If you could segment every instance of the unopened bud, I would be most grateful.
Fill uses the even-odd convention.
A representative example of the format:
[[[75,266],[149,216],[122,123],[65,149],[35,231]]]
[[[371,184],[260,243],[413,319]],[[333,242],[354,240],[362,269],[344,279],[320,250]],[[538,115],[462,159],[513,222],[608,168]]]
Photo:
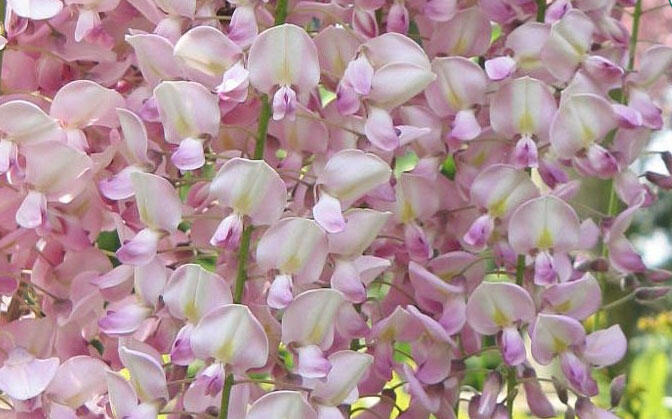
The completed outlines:
[[[626,381],[626,377],[623,373],[613,379],[610,386],[610,402],[612,407],[616,407],[620,402],[624,392],[625,388]]]
[[[635,292],[635,298],[640,301],[653,301],[663,297],[670,291],[670,287],[662,286],[657,286],[655,287],[642,287],[638,288]]]

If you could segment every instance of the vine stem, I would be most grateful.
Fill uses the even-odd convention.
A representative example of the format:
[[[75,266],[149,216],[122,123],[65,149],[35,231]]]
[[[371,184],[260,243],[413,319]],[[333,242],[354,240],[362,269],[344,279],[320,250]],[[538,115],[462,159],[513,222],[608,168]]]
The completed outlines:
[[[537,13],[536,18],[537,22],[539,22],[543,23],[545,19],[546,6],[546,1],[544,0],[537,0]]]
[[[516,376],[516,371],[515,367],[510,367],[508,371],[507,380],[507,388],[506,403],[508,411],[508,415],[511,419],[513,416],[513,411],[514,403],[517,393],[516,389],[518,384]],[[525,265],[525,255],[520,254],[517,258],[516,271],[516,285],[522,286],[524,281]]]
[[[642,0],[637,0],[633,14],[633,22],[629,45],[629,56],[627,70],[631,72],[634,68],[640,23],[642,12]],[[609,189],[609,201],[606,215],[609,217],[614,216],[618,209],[618,203],[616,197],[616,193],[613,180],[612,179]],[[599,327],[601,310],[594,314],[593,331],[597,330]],[[602,257],[606,258],[608,255],[608,249],[604,241],[602,244]],[[621,102],[625,104],[626,100],[625,90],[621,92]],[[602,287],[605,283],[604,274],[600,276]]]
[[[237,304],[241,303],[244,289],[244,285],[247,278],[247,264],[253,226],[249,225],[244,230],[242,234],[238,258],[237,274],[234,289],[233,303]],[[262,95],[261,98],[262,103],[260,113],[254,152],[253,159],[258,160],[263,160],[263,157],[271,112],[271,108],[268,95]],[[222,391],[219,415],[217,419],[228,419],[228,413],[230,401],[231,391],[235,381],[233,373],[227,373]],[[287,16],[287,0],[277,0],[275,15],[275,25],[279,25],[284,24]]]

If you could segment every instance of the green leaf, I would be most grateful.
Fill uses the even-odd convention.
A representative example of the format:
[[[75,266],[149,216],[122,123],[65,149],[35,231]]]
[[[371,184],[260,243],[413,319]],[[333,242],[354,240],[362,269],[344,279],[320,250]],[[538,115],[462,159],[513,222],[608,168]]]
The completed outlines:
[[[454,180],[456,172],[456,166],[454,158],[452,155],[448,155],[442,164],[441,169],[441,173],[448,178],[452,180]]]

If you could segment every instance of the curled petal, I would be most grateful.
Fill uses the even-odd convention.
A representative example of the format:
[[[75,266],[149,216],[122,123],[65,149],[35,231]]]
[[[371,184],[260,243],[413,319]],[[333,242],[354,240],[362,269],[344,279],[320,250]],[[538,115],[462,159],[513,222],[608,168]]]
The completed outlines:
[[[52,380],[56,373],[60,363],[58,358],[38,359],[36,358],[21,347],[17,347],[10,352],[9,356],[0,370],[0,390],[15,400],[27,400],[37,396],[43,392]]]
[[[303,282],[312,282],[317,280],[322,271],[326,259],[327,247],[326,235],[316,222],[308,219],[297,217],[289,217],[281,220],[266,231],[260,240],[257,247],[257,262],[260,267],[267,270],[276,269],[285,274],[293,274]]]
[[[204,134],[208,134],[214,137],[218,135],[220,123],[220,112],[218,104],[218,98],[202,85],[198,83],[186,81],[164,81],[157,86],[154,91],[161,120],[164,130],[166,141],[173,143],[180,143],[183,139],[191,137],[196,138]]]
[[[463,141],[468,141],[477,137],[481,132],[481,128],[473,111],[471,110],[461,110],[455,115],[455,119],[453,122],[452,129],[450,135],[453,137]]]
[[[349,62],[345,70],[343,77],[356,93],[360,95],[367,95],[370,93],[374,70],[365,55],[361,55],[354,60]]]
[[[122,363],[129,371],[131,377],[131,381],[140,399],[145,402],[153,402],[157,400],[169,400],[166,378],[162,367],[154,357],[138,350],[130,349],[121,345],[119,348],[119,357]]]
[[[523,136],[515,145],[512,155],[512,164],[519,169],[538,167],[538,152],[536,144],[530,136]]]
[[[59,128],[57,120],[49,116],[40,108],[36,105],[30,102],[18,100],[3,103],[0,107],[0,129],[3,133],[3,139],[18,143],[38,142],[52,140],[57,140],[61,138],[62,134]]]
[[[239,247],[240,241],[243,231],[243,221],[240,215],[233,213],[223,219],[219,224],[210,240],[211,245],[220,247],[231,250],[235,250]]]
[[[281,390],[268,393],[256,400],[247,413],[246,419],[266,419],[272,417],[294,417],[298,419],[318,419],[317,413],[300,392],[294,391]]]
[[[108,367],[104,362],[99,359],[83,355],[79,355],[70,358],[61,364],[45,392],[51,400],[69,407],[75,409],[79,408],[87,402],[102,395],[106,391],[105,375]]]
[[[333,341],[334,333],[334,320],[340,306],[344,300],[343,295],[338,291],[331,289],[317,289],[304,292],[297,296],[285,311],[282,318],[282,342],[288,344],[294,342],[301,346],[312,345],[317,345],[324,350],[330,347]]]
[[[490,79],[494,81],[498,81],[503,80],[509,77],[515,72],[516,68],[516,61],[509,56],[503,56],[490,59],[485,62],[485,69],[486,73]]]
[[[595,278],[591,274],[587,274],[579,280],[558,284],[546,289],[542,294],[542,298],[545,304],[552,310],[558,314],[563,314],[574,318],[578,320],[583,320],[595,312],[600,307],[602,299],[600,286]]]
[[[511,217],[509,224],[509,241],[514,250],[520,254],[526,254],[534,249],[546,250],[551,248],[558,252],[573,250],[578,246],[580,226],[578,217],[573,209],[566,202],[552,195],[548,195],[530,200],[519,207]]]
[[[583,326],[576,320],[570,317],[559,315],[541,313],[537,317],[531,336],[532,344],[531,346],[532,354],[536,361],[543,365],[549,364],[555,355],[559,354],[567,350],[572,346],[582,344],[585,340],[585,332]]]
[[[587,361],[596,366],[601,367],[612,365],[621,360],[627,351],[627,340],[619,325],[614,325],[606,329],[597,331],[590,334],[586,337],[586,346],[583,352],[583,356]]]
[[[297,103],[296,94],[292,88],[285,85],[275,92],[272,105],[273,113],[273,119],[277,121],[286,117],[292,122],[295,118]]]
[[[475,249],[480,250],[484,249],[494,229],[494,218],[488,214],[484,214],[477,218],[463,237],[465,243]]]
[[[519,321],[526,323],[533,321],[535,310],[534,303],[528,293],[521,287],[514,284],[502,282],[484,282],[472,292],[467,303],[467,320],[471,327],[479,333],[486,335],[492,335],[507,326],[512,325]]]
[[[204,359],[212,357],[221,362],[232,365],[236,370],[245,371],[251,368],[259,368],[266,364],[268,358],[269,342],[263,327],[246,306],[235,304],[229,304],[211,311],[202,318],[193,331],[191,337],[192,349],[197,358]]]
[[[367,138],[372,144],[381,149],[387,151],[391,151],[397,148],[400,143],[399,135],[393,124],[391,116],[388,112],[380,108],[372,107],[369,111],[368,117],[364,128]]]
[[[320,404],[330,406],[337,406],[346,401],[353,391],[356,392],[359,381],[364,377],[373,361],[373,356],[366,354],[347,350],[336,352],[330,355],[327,360],[332,363],[332,367],[325,381],[318,382],[312,393],[312,398]]]
[[[156,254],[160,237],[160,234],[148,228],[142,230],[135,235],[131,240],[127,241],[117,250],[116,255],[120,262],[136,266],[142,266],[148,264],[153,259]]]
[[[584,55],[589,49],[591,45],[594,26],[591,20],[583,12],[575,8],[570,10],[558,21],[553,24],[550,34],[543,47],[541,57],[548,71],[559,80],[564,82],[569,80],[582,60]]]
[[[249,51],[248,66],[250,73],[250,82],[257,89],[268,94],[274,86],[296,86],[301,92],[305,92],[317,86],[320,76],[320,70],[317,50],[311,38],[302,28],[292,24],[283,24],[266,30],[257,36]]]
[[[180,77],[182,72],[179,62],[173,55],[173,46],[169,40],[162,36],[154,34],[137,34],[135,35],[127,35],[125,39],[133,48],[142,74],[150,86],[154,87],[164,80],[172,80]]]
[[[426,88],[425,95],[428,103],[434,112],[443,117],[455,114],[461,110],[470,108],[474,105],[484,103],[487,81],[482,69],[477,64],[463,57],[442,57],[432,60],[432,69],[438,77]]]
[[[500,343],[501,347],[502,356],[504,360],[508,365],[513,366],[519,365],[526,361],[526,352],[524,343],[519,331],[513,327],[507,327],[503,329]]]
[[[220,169],[210,185],[210,193],[219,200],[221,204],[233,208],[238,214],[251,216],[253,225],[270,225],[280,218],[287,202],[287,193],[285,184],[275,170],[262,160],[251,160],[239,158],[235,158],[226,162]]]
[[[376,187],[389,181],[391,170],[388,164],[376,155],[353,149],[347,149],[338,152],[332,156],[318,177],[317,184],[322,185],[329,194],[348,204],[358,199]]]
[[[163,299],[172,316],[179,319],[185,319],[195,324],[205,315],[214,309],[232,302],[231,290],[222,277],[216,274],[208,271],[196,264],[185,264],[176,269],[170,277],[163,294]]]
[[[29,191],[28,193],[17,210],[15,217],[17,224],[22,227],[29,229],[36,228],[42,225],[47,209],[47,201],[45,196],[41,193],[34,191]]]
[[[98,184],[99,190],[103,196],[111,200],[120,200],[128,198],[134,195],[133,185],[131,181],[131,174],[141,170],[134,166],[128,166],[115,175],[102,180]]]
[[[268,306],[275,309],[284,309],[289,306],[293,299],[292,288],[292,279],[291,275],[281,274],[275,277],[268,292],[267,301]]]
[[[213,27],[204,25],[195,27],[191,29],[181,36],[175,45],[174,50],[174,55],[187,66],[209,76],[215,80],[221,78],[225,71],[240,59],[242,55],[242,49],[219,30]]]
[[[114,90],[106,88],[92,81],[86,80],[76,80],[62,87],[54,97],[50,110],[50,116],[58,119],[69,128],[82,128],[93,125],[115,128],[119,126],[119,121],[117,116],[116,109],[125,106],[125,100],[119,93]],[[86,106],[81,105],[86,102]]]
[[[317,345],[309,345],[297,348],[298,358],[296,373],[305,378],[322,378],[327,376],[332,367],[331,363],[325,358],[323,353]]]
[[[487,168],[480,172],[473,182],[470,189],[471,199],[476,205],[487,210],[492,217],[498,217],[507,218],[509,214],[515,210],[520,204],[538,195],[538,191],[536,187],[525,172],[516,169],[512,166],[500,164],[495,164]]]
[[[550,128],[550,139],[552,147],[558,155],[564,158],[570,158],[582,149],[587,148],[595,142],[599,142],[612,129],[617,125],[612,107],[604,98],[591,94],[579,94],[571,96],[562,102],[554,118]]]
[[[182,217],[182,205],[177,193],[169,181],[162,177],[152,174],[141,172],[135,172],[130,175],[134,190],[136,203],[141,221],[151,228],[157,230],[163,230],[171,233],[176,231]]]
[[[178,149],[171,155],[171,161],[176,167],[182,171],[196,170],[202,167],[205,163],[205,158],[202,141],[192,137],[188,137],[180,142]]]
[[[59,0],[8,0],[8,3],[11,8],[12,12],[21,17],[33,20],[42,20],[49,19],[57,15],[63,9],[63,3]]]
[[[392,213],[386,212],[382,212],[370,209],[355,208],[344,212],[345,225],[342,232],[327,235],[329,246],[329,253],[342,255],[346,257],[351,256],[361,255],[376,238]]]

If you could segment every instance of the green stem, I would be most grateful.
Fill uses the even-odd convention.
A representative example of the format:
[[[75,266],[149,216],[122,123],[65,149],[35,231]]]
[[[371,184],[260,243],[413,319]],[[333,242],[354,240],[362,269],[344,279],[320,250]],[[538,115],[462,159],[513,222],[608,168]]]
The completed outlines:
[[[514,403],[517,393],[516,388],[517,384],[516,373],[515,367],[510,367],[507,378],[507,388],[506,403],[508,411],[508,417],[513,419],[513,408]]]
[[[237,274],[234,289],[233,302],[237,304],[241,303],[243,295],[245,282],[247,279],[247,264],[253,226],[249,225],[244,230],[242,234],[238,258]],[[269,122],[271,115],[271,108],[268,95],[262,95],[261,100],[262,104],[259,119],[253,159],[258,160],[263,160],[265,146]],[[234,377],[232,373],[226,375],[219,412],[218,419],[228,419],[228,412],[231,389],[234,383]],[[287,15],[287,0],[278,0],[276,7],[275,18],[275,25],[279,25],[285,22]]]
[[[222,396],[220,406],[220,410],[218,418],[221,419],[228,419],[228,414],[230,398],[231,391],[234,383],[234,378],[233,374],[228,374],[225,379],[224,385],[222,391]]]
[[[632,71],[634,67],[634,63],[636,54],[636,49],[637,45],[640,20],[642,13],[642,0],[637,0],[634,11],[633,16],[633,20],[632,31],[630,39],[629,48],[629,53],[628,70]]]
[[[276,6],[275,16],[275,20],[274,24],[277,26],[285,23],[287,15],[287,8],[288,4],[287,0],[278,0]]]
[[[543,23],[545,19],[546,5],[547,7],[546,2],[545,0],[537,0],[537,13],[536,18],[537,22],[541,22]]]
[[[635,297],[635,292],[632,292],[616,300],[604,305],[600,308],[600,311],[607,311],[613,309],[634,299]]]
[[[518,255],[517,259],[516,272],[516,284],[520,286],[524,285],[523,284],[525,268],[525,255],[520,254],[522,255]]]
[[[264,149],[266,140],[269,122],[271,114],[271,107],[269,101],[268,96],[264,94],[261,96],[261,100],[262,104],[260,114],[253,158],[256,160],[263,160]]]

